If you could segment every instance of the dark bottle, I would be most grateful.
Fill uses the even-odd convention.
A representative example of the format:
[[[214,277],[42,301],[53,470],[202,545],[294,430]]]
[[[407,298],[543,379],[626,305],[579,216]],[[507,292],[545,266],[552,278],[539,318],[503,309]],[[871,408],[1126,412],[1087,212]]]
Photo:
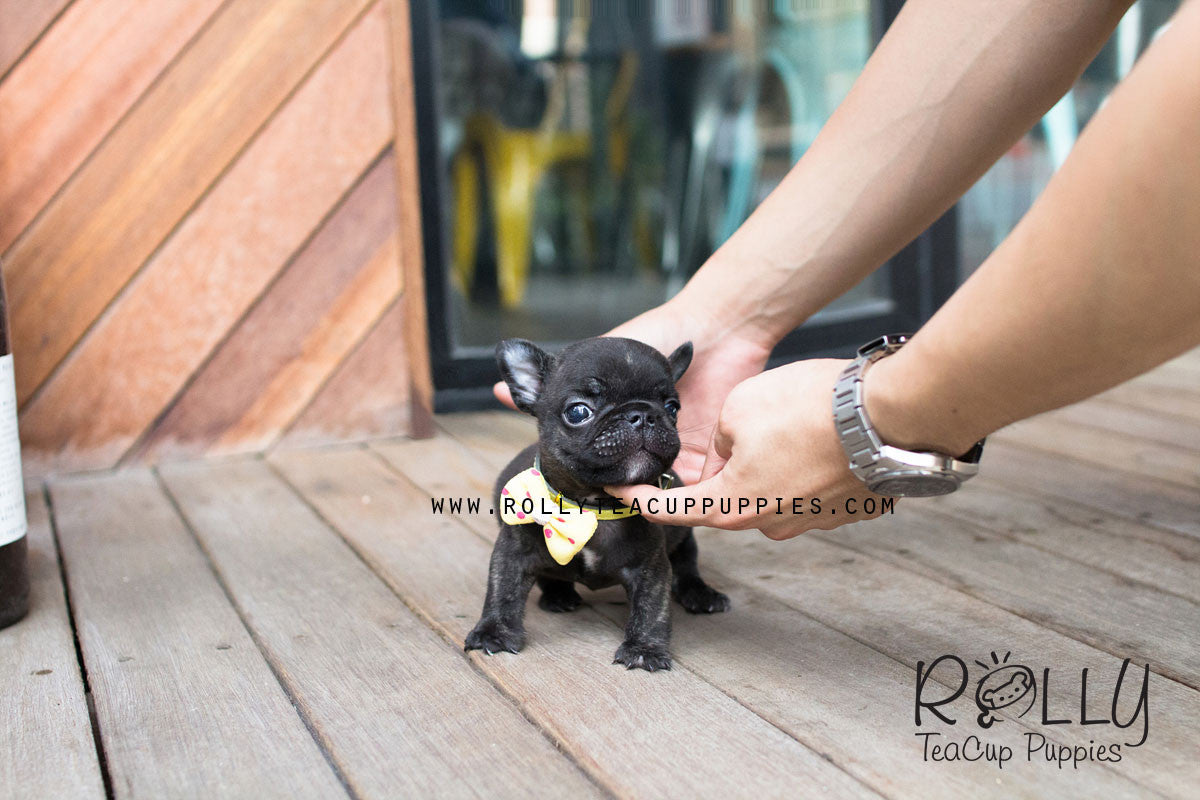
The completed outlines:
[[[2,279],[0,279],[0,629],[15,622],[27,613],[29,602],[29,581],[26,532],[27,524],[17,423],[17,406],[6,302]]]

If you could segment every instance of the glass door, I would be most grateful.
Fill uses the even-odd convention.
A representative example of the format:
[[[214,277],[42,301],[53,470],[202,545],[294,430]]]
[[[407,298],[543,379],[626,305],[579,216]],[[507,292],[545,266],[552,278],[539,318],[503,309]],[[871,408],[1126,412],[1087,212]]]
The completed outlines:
[[[840,0],[760,3],[665,0],[655,3],[580,4],[562,0],[486,3],[457,0],[413,0],[414,48],[430,336],[438,409],[481,407],[497,377],[491,351],[499,339],[518,335],[551,346],[599,334],[670,297],[773,188],[801,155],[848,90],[899,3]],[[782,341],[775,361],[816,354],[844,353],[879,332],[916,328],[954,288],[957,251],[951,214],[884,267]],[[587,17],[573,13],[590,4]]]

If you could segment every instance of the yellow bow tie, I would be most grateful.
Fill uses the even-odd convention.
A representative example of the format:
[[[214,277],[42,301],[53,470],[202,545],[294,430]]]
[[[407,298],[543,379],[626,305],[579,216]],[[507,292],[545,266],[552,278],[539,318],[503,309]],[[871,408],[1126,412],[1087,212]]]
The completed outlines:
[[[637,508],[626,506],[588,508],[567,498],[550,486],[540,471],[540,459],[535,456],[534,467],[520,472],[506,483],[501,492],[501,518],[507,524],[516,525],[537,523],[542,526],[548,550],[557,563],[565,566],[585,546],[595,532],[599,520],[616,520],[641,515]],[[671,474],[663,474],[659,480],[659,489],[669,489],[675,479]]]
[[[598,522],[597,513],[564,500],[560,494],[551,491],[539,470],[532,468],[520,472],[506,483],[501,494],[501,517],[508,525],[537,524],[542,526],[549,552],[557,563],[565,566],[585,546],[595,532]]]

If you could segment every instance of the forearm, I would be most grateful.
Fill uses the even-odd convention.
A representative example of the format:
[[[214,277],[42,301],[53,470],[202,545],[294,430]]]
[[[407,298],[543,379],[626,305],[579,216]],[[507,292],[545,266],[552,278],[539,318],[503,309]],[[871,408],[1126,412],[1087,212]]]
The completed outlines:
[[[1012,234],[902,351],[874,365],[866,377],[867,408],[886,442],[960,453],[982,436],[1010,422],[1078,400],[1122,382],[1200,343],[1200,113],[1200,3],[1185,4],[1171,27],[1148,52],[1087,128],[1066,163]]]
[[[909,0],[852,89],[809,150],[776,189],[682,291],[677,301],[694,309],[710,309],[718,324],[771,344],[880,265],[940,215],[1067,90],[1106,39],[1129,3],[1088,0],[1037,0],[960,3],[949,0]]]

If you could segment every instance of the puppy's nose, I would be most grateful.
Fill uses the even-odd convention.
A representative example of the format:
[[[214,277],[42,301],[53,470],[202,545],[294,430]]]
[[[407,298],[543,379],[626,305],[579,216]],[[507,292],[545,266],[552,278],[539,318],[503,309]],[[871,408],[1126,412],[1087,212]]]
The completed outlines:
[[[655,422],[653,417],[643,410],[631,410],[625,414],[626,420],[636,429],[640,429],[643,427],[654,427]]]

